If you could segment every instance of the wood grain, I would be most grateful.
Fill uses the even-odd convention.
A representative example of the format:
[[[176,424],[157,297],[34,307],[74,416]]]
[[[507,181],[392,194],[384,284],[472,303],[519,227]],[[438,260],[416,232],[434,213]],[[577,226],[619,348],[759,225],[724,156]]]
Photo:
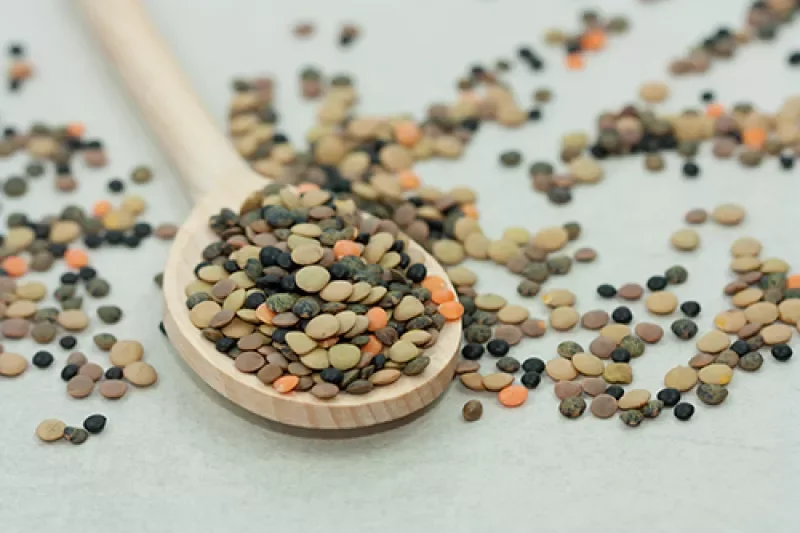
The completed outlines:
[[[443,393],[452,380],[461,333],[461,321],[446,323],[435,346],[425,352],[432,361],[422,376],[404,376],[392,385],[376,389],[364,396],[341,394],[330,400],[320,400],[308,393],[281,394],[260,382],[255,376],[241,373],[234,367],[233,360],[217,352],[190,322],[185,302],[184,287],[194,279],[193,268],[201,256],[201,250],[215,238],[207,225],[208,217],[223,207],[237,207],[249,191],[262,187],[267,181],[249,168],[215,126],[136,0],[78,0],[87,19],[163,147],[174,163],[196,205],[181,228],[171,248],[164,274],[163,286],[165,303],[164,324],[170,340],[187,364],[210,386],[236,404],[263,417],[294,426],[327,429],[366,427],[402,418],[423,408]],[[448,279],[441,266],[425,252],[425,264],[429,273]],[[411,249],[424,253],[416,243],[410,243]]]

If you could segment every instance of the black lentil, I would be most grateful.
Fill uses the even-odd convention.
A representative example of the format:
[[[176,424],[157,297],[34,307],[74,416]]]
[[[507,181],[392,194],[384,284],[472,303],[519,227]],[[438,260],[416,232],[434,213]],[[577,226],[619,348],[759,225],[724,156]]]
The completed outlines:
[[[606,389],[605,393],[608,394],[618,400],[624,395],[625,391],[621,386],[617,385],[611,385]]]
[[[625,324],[629,324],[633,319],[632,313],[628,307],[624,306],[618,306],[612,313],[611,317],[616,323]]]
[[[74,348],[77,344],[77,340],[73,335],[69,335],[62,337],[59,341],[60,346],[65,349],[70,349]]]
[[[681,398],[681,394],[679,390],[674,388],[669,387],[663,389],[657,393],[657,399],[663,402],[664,406],[669,407],[673,407],[679,403]]]
[[[779,361],[784,362],[788,361],[792,357],[793,353],[792,348],[785,344],[777,344],[771,348],[771,353],[774,358]]]
[[[493,339],[487,343],[487,349],[490,354],[496,357],[501,357],[506,355],[509,351],[510,347],[507,341],[500,339]]]
[[[68,364],[62,369],[61,373],[61,377],[63,381],[68,381],[74,377],[78,374],[79,369],[78,365],[72,364]]]
[[[699,176],[700,172],[700,167],[696,163],[691,161],[688,161],[683,164],[682,170],[685,177],[692,178]]]
[[[680,310],[687,316],[691,318],[697,317],[701,313],[701,308],[699,304],[695,301],[685,301],[680,306]]]
[[[692,418],[695,408],[691,403],[686,402],[682,402],[677,404],[674,408],[673,413],[675,417],[679,420],[683,421],[687,421]]]
[[[652,291],[660,291],[665,289],[668,283],[667,277],[658,275],[649,278],[646,284],[648,289]]]
[[[464,345],[461,351],[461,354],[464,359],[471,360],[477,360],[481,358],[484,353],[484,349],[483,345],[476,343],[469,343]]]
[[[115,193],[119,193],[123,191],[125,187],[123,182],[119,179],[113,179],[108,182],[108,188],[110,192]]]
[[[48,368],[53,363],[54,359],[53,355],[50,352],[42,350],[35,353],[32,359],[32,364],[38,368],[43,369]]]
[[[123,379],[123,368],[114,366],[107,369],[105,373],[105,378],[110,380],[117,379]]]
[[[746,341],[740,339],[735,341],[730,345],[730,349],[734,351],[738,355],[741,357],[750,352],[750,348]]]
[[[101,433],[104,429],[107,421],[106,417],[100,414],[94,414],[86,418],[83,423],[83,426],[85,430],[92,434],[97,434]]]
[[[528,389],[534,389],[540,384],[541,380],[541,374],[537,372],[533,371],[526,371],[523,375],[520,380],[521,384]]]
[[[621,363],[626,363],[630,362],[631,358],[631,354],[627,349],[620,347],[613,349],[611,354],[611,358],[614,362]]]
[[[608,299],[612,298],[617,295],[617,290],[613,286],[609,284],[600,284],[596,290],[598,295],[604,298]]]

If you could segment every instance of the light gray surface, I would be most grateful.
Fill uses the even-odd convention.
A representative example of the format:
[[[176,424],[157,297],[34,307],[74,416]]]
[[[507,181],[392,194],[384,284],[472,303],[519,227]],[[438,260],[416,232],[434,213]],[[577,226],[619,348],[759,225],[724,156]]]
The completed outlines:
[[[461,404],[475,396],[454,385],[427,415],[389,432],[339,439],[286,431],[240,412],[196,380],[158,332],[159,293],[150,280],[164,260],[168,245],[150,241],[136,255],[124,249],[91,254],[94,265],[114,282],[113,294],[107,300],[125,307],[125,320],[107,329],[121,338],[141,338],[162,379],[153,390],[133,391],[121,403],[67,398],[55,367],[45,373],[33,368],[21,379],[0,381],[0,416],[5,430],[0,446],[0,532],[31,533],[76,528],[86,532],[254,532],[282,528],[294,531],[546,531],[661,532],[691,529],[714,532],[796,531],[791,481],[800,473],[796,451],[800,443],[792,397],[798,392],[796,362],[782,366],[770,359],[756,376],[736,373],[726,405],[715,410],[700,405],[691,424],[681,424],[669,414],[632,432],[615,420],[565,421],[558,413],[549,383],[536,390],[523,408],[508,411],[486,394],[484,420],[469,426],[460,419]],[[569,287],[579,296],[579,310],[613,307],[593,295],[598,282],[643,281],[675,263],[690,267],[690,282],[676,290],[679,298],[696,298],[704,307],[700,326],[708,328],[715,312],[727,306],[719,291],[727,278],[728,247],[736,235],[751,234],[764,240],[766,256],[778,255],[796,264],[797,173],[783,174],[771,160],[759,172],[701,157],[702,177],[690,183],[680,176],[678,159],[670,158],[662,175],[644,173],[640,159],[604,163],[607,177],[603,184],[578,190],[571,206],[556,209],[530,190],[525,169],[500,170],[496,154],[509,147],[521,149],[527,160],[553,159],[561,133],[589,126],[599,110],[632,101],[641,80],[664,80],[664,62],[719,24],[740,22],[746,0],[666,0],[645,7],[631,0],[603,2],[606,13],[628,13],[635,25],[629,35],[618,38],[581,73],[567,73],[559,63],[562,54],[537,44],[544,27],[574,25],[584,1],[510,0],[222,2],[147,1],[155,19],[214,115],[223,123],[230,76],[268,72],[280,76],[279,101],[286,131],[298,139],[313,116],[313,107],[299,101],[294,76],[303,64],[314,63],[357,75],[366,112],[422,111],[433,98],[451,99],[455,77],[469,64],[511,56],[518,43],[534,42],[549,63],[546,72],[534,75],[517,65],[510,78],[524,100],[535,87],[550,86],[557,93],[542,122],[511,133],[486,126],[461,162],[422,166],[423,180],[446,187],[466,182],[480,191],[484,226],[492,237],[513,223],[531,230],[571,220],[582,222],[586,235],[576,244],[596,247],[601,259],[547,285]],[[106,180],[146,161],[156,169],[157,180],[140,190],[148,199],[148,221],[179,221],[188,208],[175,180],[67,1],[3,2],[0,35],[29,43],[38,74],[21,94],[0,97],[2,124],[80,119],[110,147],[111,167],[101,171],[76,170],[82,191],[69,197],[52,192],[51,177],[43,178],[26,198],[3,201],[3,215],[16,209],[43,215],[72,202],[88,207],[102,196]],[[724,104],[745,100],[770,108],[800,86],[797,73],[785,67],[786,52],[800,41],[800,28],[794,26],[771,45],[757,44],[706,76],[672,82],[673,96],[663,108],[677,110],[696,105],[701,90],[712,87]],[[700,252],[682,256],[668,249],[667,239],[690,207],[712,207],[727,200],[745,204],[749,217],[740,229],[703,226]],[[75,424],[94,411],[110,416],[108,431],[79,448],[38,443],[32,432],[40,419],[56,416]],[[665,371],[692,356],[693,344],[679,344],[670,336],[635,363],[636,385],[656,390]],[[521,359],[536,354],[550,358],[557,343],[570,337],[587,344],[593,335],[579,331],[526,342],[511,353]],[[481,289],[512,295],[517,280],[493,267],[472,264],[482,275]],[[364,37],[346,53],[333,46],[337,24],[352,19],[364,28]],[[320,33],[309,42],[297,42],[289,36],[290,25],[299,18],[316,20]],[[25,158],[0,163],[2,176],[18,172]],[[95,361],[106,362],[85,335],[80,344]],[[33,345],[7,342],[6,350],[32,355]],[[545,316],[540,301],[526,303],[536,316]],[[644,306],[636,304],[633,313],[644,318]]]

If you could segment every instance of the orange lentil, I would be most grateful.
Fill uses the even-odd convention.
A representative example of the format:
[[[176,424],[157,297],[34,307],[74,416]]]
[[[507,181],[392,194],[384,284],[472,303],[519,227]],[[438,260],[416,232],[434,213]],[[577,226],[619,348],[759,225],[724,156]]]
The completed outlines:
[[[407,147],[412,147],[422,138],[421,129],[412,121],[401,121],[395,124],[394,131],[395,140],[400,144]]]
[[[800,288],[800,274],[793,274],[787,278],[787,288],[794,289]]]
[[[295,389],[299,381],[299,377],[294,375],[284,375],[279,378],[273,382],[273,388],[280,393],[288,393]]]
[[[266,324],[272,325],[272,320],[276,314],[267,307],[264,302],[257,307],[256,312],[256,317],[260,320]]]
[[[0,265],[10,277],[19,277],[25,274],[27,270],[27,262],[22,257],[16,256],[10,256],[4,259]]]
[[[22,80],[31,77],[33,70],[31,66],[28,62],[22,61],[16,61],[10,66],[9,71],[9,75],[12,80]]]
[[[477,209],[474,204],[461,204],[461,210],[466,217],[476,220],[480,217]]]
[[[584,61],[582,55],[579,53],[574,53],[566,56],[566,65],[569,70],[582,70],[584,67]]]
[[[498,398],[501,404],[507,407],[518,407],[526,401],[528,396],[528,389],[521,385],[511,385],[498,392]]]
[[[742,132],[742,140],[743,144],[751,148],[760,149],[766,140],[767,134],[765,128],[755,127],[751,127],[749,128],[744,128]]]
[[[64,257],[65,261],[70,268],[74,269],[78,269],[83,267],[88,266],[89,262],[88,254],[82,249],[71,248],[66,251]]]
[[[597,29],[585,32],[581,38],[581,47],[583,50],[598,51],[603,49],[606,44],[606,35],[604,31]]]
[[[420,179],[414,172],[410,170],[406,170],[398,173],[398,176],[401,188],[406,191],[418,189],[421,183]]]
[[[440,305],[438,311],[449,321],[454,321],[459,319],[463,316],[464,310],[464,306],[457,301],[450,301],[444,303]]]
[[[68,136],[73,137],[82,137],[84,134],[86,129],[84,124],[79,122],[71,122],[66,125],[66,132]]]
[[[110,212],[112,207],[110,202],[106,200],[101,200],[94,203],[92,210],[94,217],[102,217]]]
[[[306,192],[314,190],[318,190],[320,187],[313,183],[307,182],[303,182],[305,183],[297,184],[296,189],[298,194],[302,194]]]
[[[439,289],[439,290],[432,292],[432,299],[434,303],[440,304],[454,300],[455,296],[451,290],[447,289]]]
[[[422,281],[421,285],[432,293],[438,290],[443,289],[447,287],[446,281],[439,276],[435,275],[429,275]]]
[[[384,327],[388,324],[388,316],[385,310],[379,307],[372,307],[367,311],[366,316],[369,321],[368,327],[369,331],[375,331]]]
[[[360,256],[362,250],[360,246],[353,241],[347,240],[339,240],[334,244],[333,251],[336,259],[340,259],[346,256]]]
[[[706,115],[713,118],[718,118],[724,114],[724,108],[722,104],[716,103],[710,103],[706,108]]]
[[[362,353],[374,356],[379,354],[383,349],[383,345],[374,335],[370,335],[369,340],[361,349]]]

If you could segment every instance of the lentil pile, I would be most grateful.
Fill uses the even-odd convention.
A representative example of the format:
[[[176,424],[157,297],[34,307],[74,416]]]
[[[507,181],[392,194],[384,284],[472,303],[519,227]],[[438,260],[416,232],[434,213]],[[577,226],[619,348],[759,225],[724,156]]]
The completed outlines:
[[[446,322],[461,319],[464,309],[442,278],[427,274],[423,253],[408,246],[407,238],[398,234],[397,225],[373,218],[364,218],[353,200],[336,200],[332,194],[315,186],[302,187],[305,192],[295,193],[287,186],[271,185],[248,196],[237,213],[225,209],[210,219],[209,226],[221,238],[203,249],[203,261],[194,269],[198,279],[185,288],[191,321],[221,353],[233,358],[238,371],[255,374],[265,385],[271,385],[277,392],[308,391],[319,399],[331,399],[341,391],[353,394],[366,394],[376,386],[391,385],[403,375],[415,376],[424,372],[430,361],[424,350],[433,346]]]
[[[2,194],[6,197],[5,231],[0,238],[0,334],[4,338],[0,350],[0,378],[35,379],[24,375],[41,371],[63,387],[65,400],[82,400],[93,395],[118,402],[133,389],[145,389],[158,381],[156,369],[144,360],[145,346],[137,340],[118,340],[113,331],[124,319],[126,312],[114,298],[111,280],[91,264],[91,255],[106,247],[136,249],[147,239],[171,240],[178,228],[173,224],[152,225],[145,217],[147,203],[139,188],[153,180],[153,172],[146,166],[136,166],[128,179],[110,178],[107,187],[110,197],[87,205],[75,194],[57,211],[37,218],[14,208],[32,205],[33,188],[45,185],[44,180],[51,179],[53,189],[64,196],[79,191],[82,177],[97,179],[99,174],[106,174],[109,157],[101,139],[88,137],[86,126],[79,122],[51,125],[41,121],[24,130],[4,121],[0,147],[0,155],[10,165],[23,161],[21,171],[2,181]],[[36,428],[35,433],[44,442],[66,441],[78,445],[105,429],[106,415],[94,414],[85,419],[82,425],[69,426],[57,418],[47,418]],[[13,44],[8,47],[11,60],[9,70],[10,90],[18,91],[32,73],[23,44]],[[24,340],[37,347],[28,353],[20,346]],[[134,189],[136,193],[123,194],[126,188]]]

